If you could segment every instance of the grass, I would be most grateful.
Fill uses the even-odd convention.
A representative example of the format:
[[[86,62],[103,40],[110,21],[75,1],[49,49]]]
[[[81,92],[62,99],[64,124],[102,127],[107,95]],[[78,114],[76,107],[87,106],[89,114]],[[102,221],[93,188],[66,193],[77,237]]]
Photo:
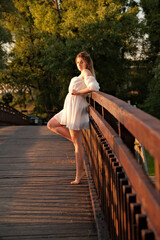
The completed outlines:
[[[147,164],[148,171],[150,176],[155,176],[155,172],[154,159],[152,155],[145,149],[145,153]]]

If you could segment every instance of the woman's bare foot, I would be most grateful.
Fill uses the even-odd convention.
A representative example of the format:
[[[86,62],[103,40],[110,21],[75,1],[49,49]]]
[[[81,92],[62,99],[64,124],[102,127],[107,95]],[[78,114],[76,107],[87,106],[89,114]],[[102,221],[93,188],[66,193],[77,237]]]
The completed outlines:
[[[75,180],[70,183],[72,184],[79,184],[81,180],[85,175],[85,171],[83,171],[78,178],[77,176]]]

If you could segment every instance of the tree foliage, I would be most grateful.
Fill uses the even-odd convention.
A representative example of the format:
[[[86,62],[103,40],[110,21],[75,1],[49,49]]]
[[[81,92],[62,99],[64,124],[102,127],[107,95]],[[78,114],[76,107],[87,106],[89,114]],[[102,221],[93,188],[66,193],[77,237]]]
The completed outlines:
[[[148,89],[148,93],[144,102],[144,106],[143,104],[142,107],[144,110],[158,118],[160,118],[160,56],[159,58],[160,50],[160,1],[158,0],[141,0],[141,5],[143,8],[145,15],[145,26],[143,30],[148,36],[148,42],[149,40],[147,56],[148,62],[148,76],[150,79],[150,81],[147,87]]]
[[[145,100],[145,104],[143,105],[143,109],[152,115],[160,119],[160,57],[158,57],[155,66],[155,68],[153,68],[153,72],[154,76],[148,87],[149,88],[149,92],[148,96]]]
[[[4,17],[7,13],[15,11],[14,10],[14,6],[11,0],[6,1],[4,0],[0,0],[0,69],[4,68],[7,55],[6,51],[4,47],[4,44],[11,42],[11,35],[9,31],[6,27],[4,20]]]
[[[150,53],[154,59],[155,60],[160,50],[160,1],[158,0],[141,0],[141,5],[145,14],[146,28],[145,26],[144,31],[148,34],[150,43]]]
[[[0,81],[7,85],[11,86],[16,93],[26,94],[30,93],[35,105],[35,111],[41,113],[48,110],[61,108],[64,100],[71,77],[79,74],[76,68],[74,60],[78,52],[83,51],[88,51],[91,55],[93,59],[96,71],[97,78],[100,83],[102,91],[118,96],[122,94],[125,90],[124,86],[128,84],[128,72],[130,61],[126,58],[125,54],[135,54],[136,48],[136,40],[138,37],[138,27],[139,25],[137,16],[138,8],[135,1],[121,0],[116,1],[110,0],[105,1],[101,0],[93,1],[95,0],[67,0],[63,1],[45,0],[28,0],[24,1],[14,0],[16,12],[8,13],[5,17],[5,21],[6,26],[12,34],[14,41],[14,46],[10,54],[10,60],[7,65],[7,70],[1,74]]]
[[[4,95],[3,95],[2,99],[4,103],[8,105],[13,101],[13,97],[11,93],[7,92],[9,93],[7,93]]]

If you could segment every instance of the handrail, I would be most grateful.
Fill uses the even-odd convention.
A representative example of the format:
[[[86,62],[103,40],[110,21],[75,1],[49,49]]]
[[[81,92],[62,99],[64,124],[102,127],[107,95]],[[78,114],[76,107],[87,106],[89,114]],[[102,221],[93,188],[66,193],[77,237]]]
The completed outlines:
[[[111,172],[113,170],[117,171],[124,172],[123,177],[127,177],[128,187],[132,186],[132,194],[136,194],[138,201],[143,206],[137,211],[147,215],[149,220],[147,220],[148,226],[154,230],[155,238],[159,240],[160,234],[159,222],[160,212],[160,149],[160,137],[160,121],[137,108],[125,102],[110,95],[100,92],[93,92],[89,97],[89,112],[91,120],[91,128],[90,133],[84,132],[84,138],[86,150],[89,156],[91,166],[93,169],[93,174],[96,182],[96,187],[102,202],[102,207],[104,204],[104,195],[106,195],[110,198],[103,186],[102,178],[106,182],[108,182],[108,186],[113,185],[114,190],[116,185],[112,183],[115,181],[118,186],[117,173],[115,174],[116,180],[112,179],[113,180],[107,180],[110,173],[105,168],[105,161],[111,162],[108,166]],[[150,180],[136,160],[134,154],[134,139],[138,139],[153,156],[155,159],[156,183],[156,187],[152,184]],[[118,205],[118,197],[114,198],[119,194],[116,189],[111,199]],[[103,150],[96,150],[95,150],[93,145],[96,143],[97,149],[99,149],[99,144]],[[96,133],[98,131],[100,135],[100,140],[96,140]],[[127,239],[132,239],[128,232]],[[104,155],[104,151],[107,156],[107,161]],[[120,169],[116,170],[115,166],[119,167]],[[127,196],[125,196],[125,201],[127,201]],[[126,221],[124,216],[123,223]],[[108,150],[103,146],[107,146]],[[144,235],[153,233],[145,233]],[[105,151],[110,151],[109,154]],[[94,155],[92,152],[94,148]],[[137,238],[138,239],[142,239],[141,237]]]
[[[113,116],[131,132],[144,146],[153,156],[159,163],[160,165],[160,147],[157,149],[158,144],[160,146],[160,125],[160,121],[152,116],[129,104],[111,95],[100,92],[99,93],[93,92],[92,95],[92,99],[97,102],[104,108],[108,110]],[[157,172],[157,184],[160,189],[160,178],[158,178],[159,174]],[[147,137],[150,136],[150,138]]]
[[[25,125],[30,123],[29,117],[20,112],[13,108],[3,103],[0,103],[0,123],[6,124],[10,124]]]

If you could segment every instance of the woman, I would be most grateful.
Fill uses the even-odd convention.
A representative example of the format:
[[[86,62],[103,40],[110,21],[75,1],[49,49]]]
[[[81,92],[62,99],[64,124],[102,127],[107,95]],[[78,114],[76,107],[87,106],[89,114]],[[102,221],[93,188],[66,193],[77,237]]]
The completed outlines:
[[[76,166],[76,175],[75,180],[70,183],[72,184],[79,184],[81,180],[85,174],[84,167],[84,152],[82,140],[82,129],[89,129],[89,116],[87,112],[87,103],[86,98],[87,94],[93,91],[98,91],[100,87],[98,83],[95,78],[94,68],[92,60],[90,56],[87,52],[80,52],[77,56],[75,61],[78,69],[81,73],[79,76],[72,78],[69,87],[69,92],[66,97],[64,104],[64,108],[49,121],[47,125],[48,128],[58,134],[68,139],[73,142],[75,148]]]

